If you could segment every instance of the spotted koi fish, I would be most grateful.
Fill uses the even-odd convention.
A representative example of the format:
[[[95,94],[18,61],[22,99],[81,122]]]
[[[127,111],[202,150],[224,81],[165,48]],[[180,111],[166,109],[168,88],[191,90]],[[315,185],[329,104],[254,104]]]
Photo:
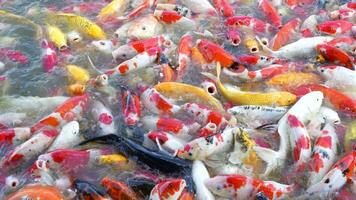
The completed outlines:
[[[169,100],[161,94],[154,88],[148,88],[142,93],[141,97],[141,101],[144,107],[151,111],[152,113],[161,114],[172,114],[176,113],[180,110],[180,106],[176,105],[175,105]]]
[[[151,191],[150,195],[149,200],[161,200],[165,199],[168,200],[177,200],[181,195],[183,191],[186,186],[186,181],[183,179],[173,179],[171,180],[165,180],[157,184]]]

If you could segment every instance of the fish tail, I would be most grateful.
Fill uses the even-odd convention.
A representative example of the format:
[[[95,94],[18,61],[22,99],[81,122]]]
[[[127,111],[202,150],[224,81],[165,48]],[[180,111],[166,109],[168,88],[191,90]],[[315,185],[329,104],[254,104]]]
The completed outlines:
[[[267,175],[277,167],[280,163],[284,161],[283,159],[282,152],[278,151],[275,151],[271,149],[258,146],[255,146],[254,149],[257,154],[263,161],[267,163],[266,169],[264,173],[264,175]]]

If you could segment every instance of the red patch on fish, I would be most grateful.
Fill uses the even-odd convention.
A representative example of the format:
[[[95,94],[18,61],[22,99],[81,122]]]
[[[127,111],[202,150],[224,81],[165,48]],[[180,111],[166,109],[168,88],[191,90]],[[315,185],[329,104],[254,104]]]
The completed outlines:
[[[322,159],[321,158],[319,153],[315,153],[312,158],[313,162],[312,165],[312,170],[317,173],[321,170],[320,169],[324,167],[324,164]]]
[[[209,113],[207,119],[207,123],[211,122],[217,125],[217,126],[221,126],[220,125],[223,119],[222,115],[216,112],[212,111],[210,112]]]
[[[160,195],[161,193],[161,198],[164,199],[168,199],[172,197],[175,193],[179,191],[182,181],[181,179],[175,179],[177,180],[172,180],[162,183],[160,183],[159,190]]]
[[[58,135],[58,131],[56,130],[45,130],[44,129],[43,134],[51,138],[56,137]]]
[[[4,129],[6,130],[1,130],[0,133],[0,145],[1,143],[6,141],[7,142],[10,144],[12,144],[12,141],[15,136],[15,130],[13,129]]]
[[[165,131],[169,131],[174,133],[178,133],[184,126],[184,125],[180,120],[172,118],[167,118],[161,117],[163,118],[159,118],[156,124],[157,129],[160,130]]]
[[[170,24],[174,23],[181,19],[183,17],[176,12],[174,11],[170,11],[166,10],[164,11],[163,11],[161,16],[160,19],[164,22]]]
[[[15,154],[11,156],[9,162],[15,162],[19,161],[23,159],[24,155],[20,154]]]
[[[300,154],[302,149],[308,149],[310,144],[310,143],[309,139],[304,136],[300,136],[296,142],[295,144],[295,148],[293,150],[293,157],[295,161],[298,161],[300,158]]]
[[[257,74],[256,73],[255,71],[250,71],[249,70],[248,75],[251,79],[255,78]]]
[[[109,125],[111,124],[113,120],[111,115],[110,115],[106,113],[101,113],[99,116],[99,121],[104,124]]]
[[[161,95],[155,92],[153,93],[152,94],[150,98],[156,105],[158,109],[166,113],[171,113],[171,110],[173,106],[168,102],[160,96]]]
[[[230,176],[226,177],[226,182],[231,185],[232,185],[235,191],[239,190],[240,188],[245,186],[247,182],[247,181],[246,177],[245,177],[238,175],[233,175],[235,176]]]
[[[129,68],[127,64],[122,64],[124,65],[120,65],[118,68],[119,73],[120,71],[120,74],[125,74],[129,69]]]
[[[297,127],[301,127],[303,128],[304,126],[302,122],[298,120],[298,118],[294,115],[289,114],[288,117],[288,123],[291,128]]]
[[[320,146],[326,148],[331,148],[332,142],[332,138],[329,136],[325,136],[323,137],[319,137],[316,142],[315,145]]]

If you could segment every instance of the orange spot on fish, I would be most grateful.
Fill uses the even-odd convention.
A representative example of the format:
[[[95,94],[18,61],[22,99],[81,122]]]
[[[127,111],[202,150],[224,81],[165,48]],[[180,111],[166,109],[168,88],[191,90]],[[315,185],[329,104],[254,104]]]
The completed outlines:
[[[121,74],[125,74],[129,69],[128,65],[126,64],[122,64],[124,65],[120,65],[118,69]]]

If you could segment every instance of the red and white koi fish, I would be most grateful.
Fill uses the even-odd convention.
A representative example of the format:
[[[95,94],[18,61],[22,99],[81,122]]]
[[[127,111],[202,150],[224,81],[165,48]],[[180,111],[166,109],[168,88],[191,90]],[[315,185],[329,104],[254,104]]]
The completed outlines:
[[[290,42],[297,34],[301,24],[301,20],[298,18],[297,18],[289,21],[281,27],[281,28],[278,32],[274,37],[271,42],[271,49],[275,51],[279,49]]]
[[[39,155],[47,149],[51,144],[54,140],[58,134],[58,131],[57,131],[53,129],[43,129],[38,133],[30,138],[30,139],[18,146],[13,150],[6,155],[5,156],[1,161],[0,164],[1,168],[6,169],[12,169],[17,167],[29,161]]]
[[[184,159],[205,161],[208,164],[212,156],[213,157],[218,158],[221,153],[225,153],[231,148],[233,144],[234,132],[234,128],[226,128],[222,133],[218,133],[214,135],[207,137],[200,137],[193,140],[186,144],[183,149],[178,149],[177,156]],[[209,164],[214,164],[213,162]]]
[[[354,69],[354,66],[352,58],[345,52],[341,49],[334,47],[330,45],[324,44],[318,44],[316,48],[319,53],[328,61],[335,64],[344,66],[345,67],[350,69]]]
[[[169,100],[157,91],[156,89],[152,88],[148,88],[142,93],[141,97],[141,101],[145,108],[146,108],[151,112],[157,114],[173,114],[179,112],[181,108],[177,105],[175,105]]]
[[[280,143],[278,152],[271,149],[257,146],[254,147],[254,149],[260,158],[267,163],[267,166],[264,174],[268,174],[277,167],[283,165],[286,159],[287,153],[289,149],[289,144],[288,140],[289,134],[288,115],[294,115],[304,124],[313,119],[315,115],[319,112],[323,99],[323,93],[319,92],[313,92],[309,93],[298,100],[278,122],[278,131],[280,138]]]
[[[215,198],[214,196],[206,186],[205,183],[210,177],[209,173],[206,167],[202,161],[196,160],[193,162],[192,169],[192,178],[196,187],[196,199],[199,200],[215,200]]]
[[[173,155],[175,156],[177,152],[177,150],[183,148],[185,143],[184,141],[176,137],[176,136],[164,131],[149,131],[146,136],[157,145],[160,151],[165,152],[171,155]]]
[[[141,119],[144,127],[148,130],[155,130],[173,133],[176,137],[183,139],[191,138],[190,134],[191,135],[197,131],[200,127],[200,124],[195,122],[193,123],[187,123],[176,118],[162,117],[147,116]]]
[[[231,175],[219,175],[209,179],[205,181],[205,185],[215,194],[221,197],[232,199],[250,199],[259,198],[271,200],[276,199],[280,199],[285,197],[293,191],[293,185],[288,185],[282,184],[272,181],[265,181],[237,174]]]
[[[56,50],[54,44],[51,43],[46,40],[43,40],[41,44],[42,50],[43,48],[42,59],[42,65],[45,72],[50,72],[58,63],[58,58],[56,52]]]
[[[218,62],[224,67],[230,67],[236,65],[236,58],[224,49],[219,45],[208,40],[204,39],[198,39],[196,43],[199,50],[203,56],[205,60],[209,63],[214,63]]]
[[[198,131],[197,135],[199,136],[197,137],[207,137],[217,133],[219,130],[216,124],[211,122],[208,123]]]
[[[181,3],[190,9],[193,13],[202,14],[212,15],[216,15],[216,11],[214,7],[212,5],[208,0],[181,0]]]
[[[152,64],[158,59],[161,49],[158,47],[153,47],[142,53],[138,54],[132,58],[123,62],[116,67],[112,69],[110,69],[105,72],[108,76],[121,75],[125,75],[130,72],[134,71],[138,69],[147,67]]]
[[[282,26],[282,20],[280,15],[278,12],[278,11],[269,0],[259,0],[258,6],[259,8],[264,14],[269,22],[276,27],[279,28]]]
[[[321,134],[316,140],[313,148],[313,152],[311,162],[311,168],[309,181],[309,185],[313,185],[320,181],[324,176],[330,168],[334,162],[337,152],[337,147],[338,139],[334,128],[332,124],[328,123],[327,122],[322,131],[321,132]]]
[[[92,107],[91,114],[94,120],[95,122],[96,120],[99,130],[100,134],[106,135],[107,134],[112,134],[116,132],[116,129],[113,115],[110,109],[105,106],[104,104],[99,101],[94,101],[92,105]]]
[[[338,109],[339,111],[343,112],[352,116],[356,116],[356,101],[344,94],[339,91],[322,85],[314,84],[310,84],[308,85],[304,85],[297,88],[296,88],[294,93],[298,96],[304,95],[312,91],[318,91],[322,92],[330,104],[332,104],[334,108]]]
[[[229,27],[236,28],[247,28],[251,29],[257,33],[267,33],[271,31],[272,30],[272,26],[269,24],[259,19],[253,17],[247,16],[232,16],[234,17],[230,17],[225,21],[225,25]]]
[[[337,37],[339,38],[334,38],[334,39],[327,43],[326,44],[334,47],[339,48],[347,52],[349,52],[353,54],[356,54],[356,52],[351,51],[353,50],[351,46],[354,44],[356,44],[356,40],[354,38],[350,37]]]
[[[178,76],[177,74],[178,79],[181,79],[187,70],[188,65],[189,67],[191,52],[192,54],[191,50],[193,46],[193,39],[192,35],[188,34],[186,34],[182,36],[179,42],[178,49],[178,67],[176,68],[177,72]]]
[[[189,9],[186,7],[181,5],[162,3],[158,3],[156,7],[156,9],[163,10],[167,10],[174,11],[185,17],[186,17],[190,18],[192,14],[190,9]]]
[[[74,96],[67,100],[55,109],[53,113],[42,119],[33,126],[31,128],[31,132],[34,133],[41,129],[42,128],[46,127],[55,128],[59,128],[66,124],[67,122],[81,119],[82,114],[86,110],[88,106],[89,97],[86,93],[85,95],[79,96]]]
[[[296,116],[292,114],[288,114],[287,118],[287,122],[289,127],[289,131],[290,141],[292,149],[292,153],[293,159],[295,163],[296,169],[299,170],[307,163],[311,156],[311,144],[310,137],[305,126],[304,125]]]
[[[236,46],[240,45],[241,41],[242,41],[241,39],[241,35],[237,29],[232,28],[228,30],[226,34],[226,37],[229,42],[232,46]]]
[[[313,0],[286,0],[285,2],[291,9],[295,9],[297,7],[301,6],[308,5],[314,2]]]
[[[329,15],[331,19],[336,20],[345,20],[351,22],[352,22],[353,16],[354,16],[356,11],[355,10],[347,9],[338,9],[340,10],[335,10],[330,12]]]
[[[282,118],[288,110],[287,108],[283,107],[260,106],[255,105],[247,105],[243,106],[235,106],[227,110],[230,114],[234,115],[238,120],[252,128],[258,128],[264,125],[273,124],[278,122],[278,120]]]
[[[255,55],[257,54],[254,55],[241,55],[238,57],[237,58],[237,62],[243,65],[259,67],[266,66],[274,64],[280,60],[270,56]]]
[[[343,20],[336,20],[334,21],[327,21],[317,25],[316,27],[318,31],[325,34],[332,35],[344,34],[350,32],[353,26],[354,25],[350,22]]]
[[[282,65],[278,64],[274,64],[263,68],[260,70],[253,71],[249,71],[248,69],[241,65],[237,66],[230,70],[229,68],[225,68],[224,67],[223,72],[229,76],[234,77],[236,77],[241,80],[254,82],[259,81],[261,81],[286,72],[290,70],[294,70],[292,69],[296,67],[292,64]]]
[[[159,22],[157,18],[152,15],[154,14],[149,14],[142,17],[135,19],[131,25],[127,28],[126,34],[128,39],[138,40],[152,38],[152,37],[156,37],[162,34],[163,32],[163,25]]]
[[[279,58],[292,59],[301,58],[306,59],[304,58],[309,57],[314,54],[315,54],[317,45],[326,43],[327,42],[331,41],[334,37],[326,36],[318,36],[316,37],[302,38],[295,42],[286,45],[282,47],[278,50],[277,51],[273,51],[263,44],[259,38],[257,38],[263,49],[267,51],[273,56]]]
[[[134,93],[127,89],[123,88],[122,89],[121,94],[121,98],[122,108],[121,106],[122,113],[124,117],[124,122],[128,125],[133,126],[131,125],[136,125],[140,119],[141,115],[141,106],[140,97]]]
[[[195,21],[192,20],[179,14],[178,12],[166,10],[157,10],[156,8],[153,15],[159,19],[159,21],[165,24],[170,25],[175,25],[181,27],[179,28],[188,29],[194,29],[196,25]]]
[[[318,182],[312,185],[308,188],[306,192],[308,196],[315,196],[313,195],[322,196],[326,196],[340,189],[346,184],[347,180],[350,180],[354,175],[354,171],[356,163],[356,152],[354,151],[347,154],[335,163],[332,167],[322,179]]]
[[[230,17],[234,16],[234,8],[233,8],[228,0],[213,0],[212,2],[218,13],[220,13],[220,15],[226,17]]]
[[[203,105],[194,103],[187,103],[182,106],[183,110],[195,120],[203,126],[204,126],[210,122],[215,124],[216,125],[218,129],[222,128],[227,125],[227,121],[222,114],[218,113],[219,112],[214,111]]]
[[[307,129],[309,133],[312,138],[316,138],[320,136],[322,130],[326,123],[327,124],[336,125],[341,123],[340,117],[339,117],[338,113],[334,111],[334,110],[327,107],[322,106],[319,111],[317,115],[311,120],[307,127]]]
[[[114,42],[110,40],[99,40],[95,41],[92,41],[91,43],[97,50],[106,54],[111,55],[113,51],[114,47]]]
[[[172,179],[170,180],[164,180],[156,185],[151,191],[150,195],[149,200],[164,200],[162,199],[169,200],[178,200],[186,186],[186,181],[183,179]]]
[[[0,58],[1,60],[6,59],[8,59],[14,62],[16,62],[22,64],[27,64],[29,62],[28,57],[23,54],[22,52],[8,48],[4,47],[6,48],[0,48]]]
[[[80,129],[79,124],[77,121],[72,121],[63,126],[59,134],[48,149],[47,152],[53,151],[57,149],[61,149],[72,148],[76,145],[80,143],[82,140],[82,139],[79,132]]]
[[[121,46],[112,52],[114,59],[125,60],[129,59],[135,56],[140,53],[142,53],[152,48],[157,47],[161,47],[163,44],[171,42],[168,38],[166,38],[163,36],[157,36],[159,37],[154,37],[147,39],[139,40],[135,40]]]
[[[322,66],[324,67],[320,67],[317,69],[321,76],[326,79],[326,83],[325,84],[330,87],[335,88],[339,90],[346,91],[355,91],[356,93],[356,72],[353,70],[340,66]]]
[[[16,146],[24,142],[31,137],[31,132],[30,128],[26,127],[7,128],[5,125],[5,129],[1,129],[0,132],[0,145],[4,143],[5,143]]]
[[[98,162],[98,158],[102,155],[106,155],[104,154],[108,153],[103,150],[93,149],[85,150],[63,149],[58,149],[51,152],[44,154],[40,155],[37,160],[36,163],[37,168],[41,169],[62,170],[62,172],[78,172],[83,169],[94,165]]]

